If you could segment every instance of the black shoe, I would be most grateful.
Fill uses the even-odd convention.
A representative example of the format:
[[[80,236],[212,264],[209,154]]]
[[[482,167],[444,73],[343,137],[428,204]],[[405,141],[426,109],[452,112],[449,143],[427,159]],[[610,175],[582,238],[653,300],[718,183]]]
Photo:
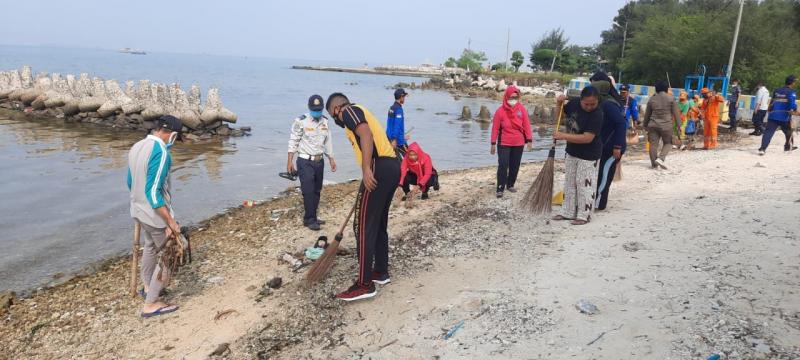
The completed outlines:
[[[326,221],[325,220],[317,219],[316,221],[318,225],[325,225],[326,223]]]
[[[315,231],[319,231],[321,229],[320,225],[316,222],[312,222],[304,225],[310,229]]]
[[[752,132],[748,135],[755,136],[760,136],[763,134],[758,130],[756,130]]]
[[[498,198],[502,198],[503,196],[503,191],[497,191],[496,193],[496,197]]]
[[[440,183],[439,185],[438,179],[437,179],[433,186],[433,188],[435,191],[439,191],[440,189]]]
[[[515,187],[508,187],[507,190],[508,191],[512,193],[516,193],[517,191]]]
[[[422,194],[421,198],[422,200],[426,200],[429,199],[429,196],[427,192],[426,192]]]

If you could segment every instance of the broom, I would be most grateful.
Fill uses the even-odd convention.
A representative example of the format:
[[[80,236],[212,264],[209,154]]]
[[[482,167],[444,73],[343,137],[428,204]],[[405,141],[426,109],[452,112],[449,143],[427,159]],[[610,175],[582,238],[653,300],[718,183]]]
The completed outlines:
[[[343,232],[355,210],[357,204],[354,204],[347,216],[338,233],[336,233],[333,242],[329,243],[323,254],[311,266],[306,276],[306,282],[309,284],[313,284],[323,279],[333,265],[337,254],[340,243],[343,238]],[[357,196],[356,203],[358,200]]]
[[[556,142],[554,138],[553,144],[548,154],[548,158],[540,172],[523,199],[521,204],[522,208],[527,210],[535,214],[539,214],[550,213],[552,209],[554,171],[555,150]],[[563,105],[560,109],[555,131],[559,131],[560,123],[563,113]]]

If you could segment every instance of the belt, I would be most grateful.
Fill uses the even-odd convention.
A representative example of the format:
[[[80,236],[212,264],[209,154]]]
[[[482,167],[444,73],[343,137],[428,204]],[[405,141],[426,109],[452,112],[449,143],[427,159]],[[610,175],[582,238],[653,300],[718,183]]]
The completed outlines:
[[[298,159],[299,158],[316,162],[322,161],[323,159],[323,155],[311,155],[299,153],[297,155]]]

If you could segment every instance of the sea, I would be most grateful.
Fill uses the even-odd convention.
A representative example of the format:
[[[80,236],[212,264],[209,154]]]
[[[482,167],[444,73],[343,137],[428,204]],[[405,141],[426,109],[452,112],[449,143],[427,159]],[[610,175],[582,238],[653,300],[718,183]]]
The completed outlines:
[[[237,126],[251,126],[251,136],[219,139],[200,144],[178,143],[172,148],[173,160],[172,176],[176,217],[183,224],[194,224],[248,201],[265,201],[298,184],[279,177],[277,173],[285,171],[289,130],[292,120],[307,111],[307,99],[313,94],[328,95],[333,92],[343,92],[354,102],[364,105],[385,124],[386,114],[394,99],[392,86],[400,82],[420,84],[425,78],[294,70],[291,65],[317,65],[359,67],[364,63],[321,62],[313,59],[278,59],[259,57],[156,53],[137,55],[121,53],[114,50],[0,45],[0,70],[17,69],[29,64],[34,71],[77,75],[81,73],[119,81],[148,79],[152,82],[179,83],[186,91],[191,84],[200,85],[204,97],[209,87],[219,87],[224,105],[238,114]],[[0,116],[0,288],[23,292],[66,278],[106,259],[129,252],[133,225],[130,215],[126,180],[128,148],[147,134],[130,131],[121,131],[90,124],[67,124],[57,121],[31,120],[23,116]],[[432,158],[435,168],[443,170],[495,165],[497,157],[490,155],[490,129],[488,124],[458,120],[463,106],[469,106],[475,115],[484,104],[493,112],[500,104],[497,100],[464,97],[459,99],[444,91],[408,89],[409,95],[404,106],[406,131]],[[340,128],[333,126],[333,135],[338,171],[334,173],[326,167],[326,184],[359,178],[360,172],[349,144]],[[524,153],[523,162],[545,159],[550,144],[545,134],[534,134],[537,151]]]

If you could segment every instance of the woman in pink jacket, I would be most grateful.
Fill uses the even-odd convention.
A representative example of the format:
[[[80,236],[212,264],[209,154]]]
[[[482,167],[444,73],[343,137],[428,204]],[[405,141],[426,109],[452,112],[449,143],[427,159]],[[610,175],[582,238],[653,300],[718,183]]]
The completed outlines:
[[[404,195],[402,200],[406,201],[412,187],[418,187],[422,192],[422,200],[427,200],[429,197],[428,193],[430,189],[439,190],[438,174],[432,163],[431,157],[421,149],[422,148],[415,142],[408,147],[408,151],[401,164],[401,176],[399,186],[403,189]]]
[[[519,101],[520,93],[516,87],[512,85],[506,89],[502,106],[497,109],[493,118],[491,138],[491,154],[498,153],[498,162],[496,196],[501,199],[506,188],[509,192],[516,193],[515,185],[522,157],[523,148],[527,143],[528,151],[532,151],[532,132],[527,110]],[[499,142],[499,149],[496,148]]]

